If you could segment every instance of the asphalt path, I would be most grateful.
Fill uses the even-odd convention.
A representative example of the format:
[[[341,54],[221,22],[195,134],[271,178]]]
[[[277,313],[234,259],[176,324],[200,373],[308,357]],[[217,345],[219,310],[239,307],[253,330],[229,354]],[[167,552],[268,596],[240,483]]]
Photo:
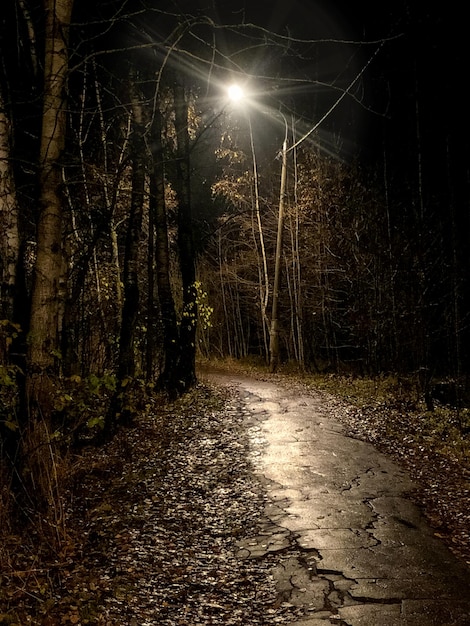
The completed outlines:
[[[265,526],[258,537],[242,540],[238,544],[240,558],[260,558],[269,553],[290,554],[281,560],[273,573],[281,600],[306,608],[306,617],[291,626],[324,626],[330,624],[345,626],[470,626],[470,569],[450,552],[427,523],[411,496],[414,486],[406,472],[369,444],[347,436],[342,425],[330,415],[320,396],[289,385],[212,372],[208,378],[218,384],[231,386],[238,397],[250,435],[252,463],[255,473],[266,492]],[[292,546],[297,550],[293,557]]]

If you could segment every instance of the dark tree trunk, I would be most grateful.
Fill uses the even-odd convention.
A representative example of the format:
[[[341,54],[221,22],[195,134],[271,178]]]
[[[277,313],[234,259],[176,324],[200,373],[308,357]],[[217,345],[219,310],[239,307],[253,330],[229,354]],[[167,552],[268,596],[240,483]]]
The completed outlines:
[[[188,107],[184,87],[177,83],[174,90],[175,100],[175,126],[177,138],[176,171],[175,185],[178,202],[178,239],[180,268],[182,280],[183,300],[183,307],[180,328],[180,351],[177,372],[177,382],[182,390],[186,390],[196,382],[195,360],[196,350],[197,302],[197,297],[195,283],[195,266],[190,195],[190,173],[188,119]]]
[[[130,418],[129,410],[124,411],[127,393],[131,387],[130,383],[136,372],[135,355],[135,338],[136,324],[140,302],[139,283],[138,279],[139,273],[140,249],[146,172],[144,160],[145,152],[143,108],[134,83],[131,87],[131,92],[133,119],[133,131],[131,139],[132,173],[132,186],[130,207],[126,239],[123,276],[124,296],[119,343],[119,361],[117,371],[117,389],[106,418],[104,433],[104,438],[108,439],[112,437],[115,431],[117,420],[126,421]],[[131,81],[135,80],[135,76],[131,75]]]
[[[179,352],[179,339],[176,314],[170,279],[170,258],[168,238],[167,209],[166,210],[165,191],[164,164],[161,133],[161,116],[158,110],[154,114],[152,130],[153,160],[153,169],[150,187],[150,212],[153,216],[156,235],[155,255],[156,267],[156,280],[164,335],[163,340],[164,364],[157,382],[158,387],[170,392],[176,388],[176,370]]]
[[[39,164],[39,207],[37,223],[37,254],[35,262],[30,314],[24,406],[28,413],[28,423],[22,442],[23,479],[29,496],[34,498],[38,507],[47,511],[58,534],[61,527],[57,520],[63,520],[55,466],[55,452],[51,436],[51,421],[57,389],[55,381],[60,369],[60,339],[63,310],[65,271],[66,266],[63,256],[63,199],[61,194],[62,182],[60,162],[65,144],[67,110],[66,101],[68,70],[68,34],[74,0],[48,0],[45,4],[44,89]]]
[[[157,316],[155,294],[155,211],[153,206],[154,200],[152,200],[154,184],[154,177],[151,176],[149,188],[149,204],[148,221],[149,219],[148,230],[147,265],[148,293],[147,294],[147,321],[146,342],[145,365],[145,378],[147,383],[151,383],[154,377],[155,369],[155,362],[157,339]]]

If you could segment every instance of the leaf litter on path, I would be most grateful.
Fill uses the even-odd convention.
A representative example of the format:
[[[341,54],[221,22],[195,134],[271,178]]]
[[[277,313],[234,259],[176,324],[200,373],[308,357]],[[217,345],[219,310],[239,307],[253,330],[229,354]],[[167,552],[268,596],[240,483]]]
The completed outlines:
[[[265,505],[263,490],[250,471],[249,439],[242,412],[228,392],[199,384],[193,393],[167,407],[152,399],[133,426],[119,431],[113,442],[103,449],[87,449],[76,459],[75,484],[69,495],[68,522],[75,552],[50,585],[47,602],[23,596],[9,602],[6,612],[13,619],[9,623],[56,625],[149,626],[191,626],[202,625],[265,626],[293,622],[302,610],[280,602],[272,573],[277,556],[269,555],[262,559],[240,559],[236,544],[240,539],[259,535],[258,527]]]

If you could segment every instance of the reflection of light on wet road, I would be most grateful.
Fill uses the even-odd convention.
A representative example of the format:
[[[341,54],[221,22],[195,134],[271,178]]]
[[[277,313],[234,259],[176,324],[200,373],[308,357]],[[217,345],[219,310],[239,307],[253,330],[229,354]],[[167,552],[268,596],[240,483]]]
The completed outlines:
[[[458,562],[427,525],[420,510],[406,495],[415,487],[405,471],[371,445],[347,436],[341,423],[326,410],[321,397],[279,384],[241,379],[236,383],[241,391],[239,408],[249,435],[249,452],[251,467],[263,487],[267,523],[262,533],[239,542],[241,558],[263,558],[266,554],[280,551],[280,561],[273,574],[284,601],[309,607],[314,622],[335,620],[350,624],[377,624],[419,626],[467,625],[470,612],[470,576],[468,570]]]

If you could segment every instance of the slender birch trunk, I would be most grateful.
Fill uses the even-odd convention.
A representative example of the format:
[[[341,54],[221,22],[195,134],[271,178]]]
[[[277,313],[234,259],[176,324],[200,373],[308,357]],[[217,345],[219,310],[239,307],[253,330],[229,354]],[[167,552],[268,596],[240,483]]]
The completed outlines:
[[[254,203],[254,207],[256,218],[259,243],[255,233],[253,234],[258,261],[259,287],[259,297],[264,348],[266,361],[269,361],[269,344],[268,340],[269,326],[267,311],[270,293],[268,268],[265,243],[260,211],[259,187],[258,170],[251,121],[248,117],[250,134],[250,141],[252,156],[253,171]],[[259,261],[261,256],[262,265]]]
[[[134,377],[136,367],[134,349],[135,327],[140,298],[138,280],[139,271],[140,251],[146,171],[144,161],[145,153],[143,107],[138,95],[133,92],[132,97],[133,121],[132,152],[132,189],[130,213],[126,241],[126,247],[124,263],[124,299],[121,326],[118,377],[121,382],[127,377]]]
[[[132,189],[126,237],[123,278],[123,306],[119,342],[119,358],[117,374],[118,386],[106,415],[103,439],[111,439],[115,433],[118,420],[124,423],[132,419],[131,411],[126,408],[130,384],[136,373],[135,344],[136,326],[140,305],[139,273],[141,256],[140,252],[142,237],[141,233],[142,227],[146,174],[145,162],[144,113],[141,96],[136,86],[137,72],[131,71],[130,78],[130,94],[132,113],[132,132],[130,145],[132,162]]]

